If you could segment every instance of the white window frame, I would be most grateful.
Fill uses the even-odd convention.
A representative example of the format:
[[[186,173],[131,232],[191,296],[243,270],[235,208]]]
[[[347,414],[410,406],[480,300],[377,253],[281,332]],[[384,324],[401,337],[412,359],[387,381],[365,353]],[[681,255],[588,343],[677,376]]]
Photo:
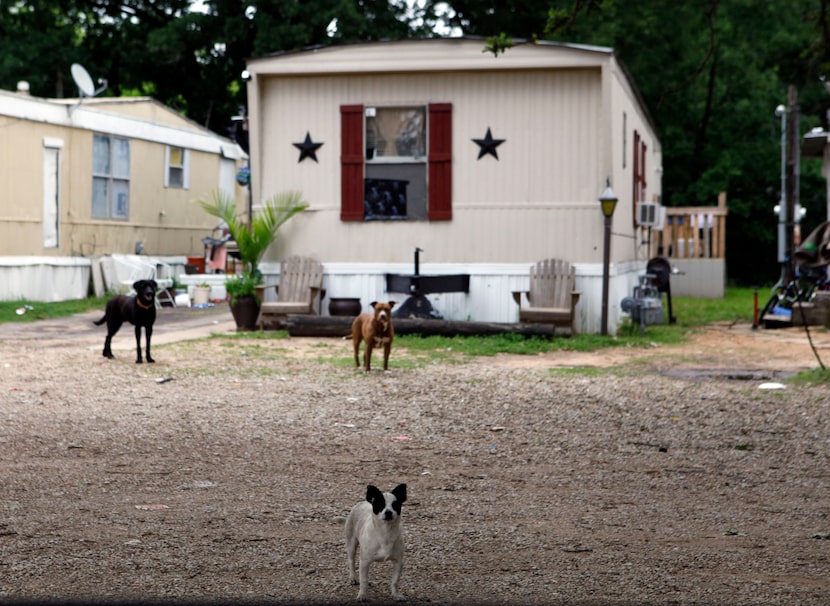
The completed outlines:
[[[190,189],[189,176],[190,154],[188,148],[167,145],[165,148],[164,188],[186,189]],[[171,165],[171,149],[180,149],[182,152],[182,166]],[[171,170],[179,168],[182,172],[182,181],[181,185],[173,183],[171,177]]]
[[[130,139],[95,133],[93,137],[92,190],[92,218],[98,220],[128,221],[130,216],[130,181],[131,177],[130,154]],[[99,139],[106,140],[109,145],[109,157],[104,171],[96,163],[96,147],[94,142]],[[106,212],[96,212],[96,192],[99,191],[97,186],[104,186],[104,200],[98,200],[100,209],[101,202],[106,202]],[[116,142],[126,149],[126,164],[119,163],[119,158],[116,152]],[[120,166],[123,170],[119,173],[115,166]]]

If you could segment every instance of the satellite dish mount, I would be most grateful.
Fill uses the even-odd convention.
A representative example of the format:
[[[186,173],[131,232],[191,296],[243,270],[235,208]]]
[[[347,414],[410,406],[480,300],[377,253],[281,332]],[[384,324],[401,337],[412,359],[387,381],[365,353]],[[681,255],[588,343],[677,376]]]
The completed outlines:
[[[80,63],[73,63],[71,66],[71,73],[73,80],[77,86],[79,91],[79,98],[77,103],[69,108],[70,115],[82,102],[85,97],[95,97],[106,89],[108,84],[106,79],[98,79],[99,88],[96,89],[92,78],[87,70]]]

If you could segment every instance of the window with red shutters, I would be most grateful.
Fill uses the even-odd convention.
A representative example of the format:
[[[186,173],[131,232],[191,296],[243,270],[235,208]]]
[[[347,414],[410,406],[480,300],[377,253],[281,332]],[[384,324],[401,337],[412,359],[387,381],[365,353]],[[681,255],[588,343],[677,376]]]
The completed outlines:
[[[641,157],[639,165],[640,171],[640,191],[641,201],[648,201],[644,198],[646,198],[647,183],[646,178],[646,153],[647,147],[645,143],[641,139]]]
[[[399,219],[451,220],[452,216],[452,119],[452,106],[448,103],[438,103],[419,107],[365,107],[361,105],[341,105],[341,221]],[[408,199],[408,209],[402,213],[397,209],[383,204],[384,197],[399,196],[402,189],[406,192],[403,199]],[[428,129],[418,136],[417,127],[427,116]],[[402,131],[396,141],[387,141],[389,134],[400,127]],[[426,138],[426,159],[423,150],[423,138]]]
[[[646,176],[646,156],[647,146],[641,138],[639,133],[635,129],[634,133],[633,166],[633,202],[632,206],[633,218],[633,224],[637,226],[637,203],[645,201],[647,183]]]

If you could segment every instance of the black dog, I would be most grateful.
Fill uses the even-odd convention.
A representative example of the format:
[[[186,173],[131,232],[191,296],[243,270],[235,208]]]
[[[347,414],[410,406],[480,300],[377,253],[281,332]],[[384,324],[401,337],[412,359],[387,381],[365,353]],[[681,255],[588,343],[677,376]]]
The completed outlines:
[[[156,317],[155,298],[158,284],[153,280],[139,280],[132,285],[137,294],[134,296],[118,295],[110,299],[107,303],[104,317],[93,323],[100,326],[106,321],[107,325],[107,334],[103,351],[103,356],[110,359],[114,358],[111,348],[111,340],[126,320],[135,326],[137,354],[136,363],[142,363],[141,336],[141,327],[145,327],[146,341],[146,362],[151,363],[155,362],[151,355],[151,339],[153,327]]]

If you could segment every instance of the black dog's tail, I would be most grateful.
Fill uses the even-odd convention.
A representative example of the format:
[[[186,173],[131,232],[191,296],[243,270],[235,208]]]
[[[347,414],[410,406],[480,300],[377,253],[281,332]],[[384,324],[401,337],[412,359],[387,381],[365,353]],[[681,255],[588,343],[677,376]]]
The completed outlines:
[[[94,324],[99,326],[103,324],[106,320],[107,319],[107,315],[105,312],[105,314],[100,320],[94,321],[93,322]]]

